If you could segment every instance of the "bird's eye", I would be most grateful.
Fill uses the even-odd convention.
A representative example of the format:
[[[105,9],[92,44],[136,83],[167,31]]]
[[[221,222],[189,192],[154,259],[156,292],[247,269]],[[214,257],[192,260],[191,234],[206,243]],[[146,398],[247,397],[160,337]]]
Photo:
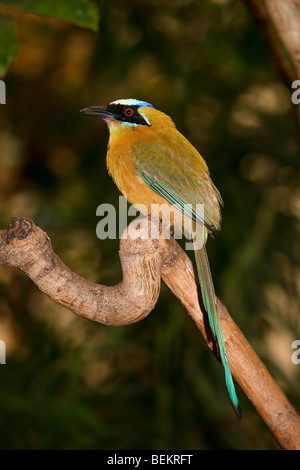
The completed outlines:
[[[128,117],[132,116],[134,112],[132,108],[126,108],[124,112],[124,114]]]

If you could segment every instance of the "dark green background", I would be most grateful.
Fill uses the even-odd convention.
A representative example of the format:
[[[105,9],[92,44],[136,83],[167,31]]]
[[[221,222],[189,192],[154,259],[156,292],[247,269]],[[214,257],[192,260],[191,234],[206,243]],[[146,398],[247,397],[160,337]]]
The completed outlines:
[[[6,75],[7,103],[0,108],[0,220],[2,229],[7,229],[11,216],[30,217],[50,236],[54,250],[71,269],[91,281],[109,285],[119,282],[121,276],[118,254],[119,240],[98,240],[96,236],[96,207],[102,203],[118,203],[119,192],[106,172],[105,159],[108,132],[105,123],[79,115],[80,108],[123,98],[136,98],[148,101],[171,116],[179,129],[197,148],[207,161],[213,179],[224,199],[222,231],[207,243],[216,291],[251,344],[296,408],[300,409],[299,388],[300,365],[291,364],[292,341],[299,339],[300,249],[299,132],[293,113],[289,90],[282,84],[255,22],[240,0],[171,1],[105,0],[96,2],[100,12],[99,32],[94,32],[63,21],[22,14],[15,14],[19,50]],[[86,321],[52,302],[20,271],[0,266],[0,338],[7,344],[7,365],[0,365],[0,449],[275,449],[279,447],[240,389],[238,393],[244,417],[239,428],[228,398],[221,366],[210,352],[196,327],[175,298],[163,285],[157,306],[147,318],[135,325],[113,328]]]

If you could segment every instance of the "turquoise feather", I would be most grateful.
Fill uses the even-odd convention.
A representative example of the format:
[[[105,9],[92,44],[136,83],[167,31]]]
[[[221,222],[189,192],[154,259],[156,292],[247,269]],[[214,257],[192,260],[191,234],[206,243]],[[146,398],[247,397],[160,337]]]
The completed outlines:
[[[225,380],[229,395],[237,417],[239,421],[241,418],[241,411],[235,389],[228,361],[219,317],[217,307],[214,289],[205,245],[199,250],[194,250],[198,275],[204,306],[208,316],[210,328],[214,337],[217,342],[225,375]]]
[[[166,201],[177,209],[176,214],[188,216],[188,221],[184,220],[185,233],[193,242],[198,275],[204,306],[207,313],[211,332],[218,346],[225,374],[225,379],[232,404],[239,419],[241,414],[227,357],[210,269],[206,252],[205,244],[199,245],[198,235],[200,230],[205,242],[208,234],[213,235],[220,230],[222,198],[212,181],[205,161],[193,146],[176,128],[170,117],[154,108],[147,102],[130,99],[116,101],[107,106],[85,108],[82,113],[107,120],[110,136],[107,158],[107,167],[120,190],[131,203],[144,206],[146,213],[150,214],[153,201]],[[175,215],[172,221],[175,230],[182,227],[182,220],[175,220]],[[204,213],[198,212],[198,204],[204,205]]]
[[[206,250],[205,243],[201,249],[194,249],[196,263],[199,282],[200,284],[203,303],[208,316],[209,323],[211,331],[216,342],[217,342],[224,371],[226,384],[230,399],[238,420],[240,420],[242,415],[235,389],[233,380],[228,361],[219,317],[217,307],[214,288]],[[144,170],[139,169],[137,172],[144,182],[154,191],[181,211],[186,213],[185,204],[184,200],[175,193],[174,190],[166,186],[165,182],[156,181]],[[205,220],[199,219],[195,210],[191,209],[190,216],[194,221],[207,227],[209,231],[213,232],[217,230]]]

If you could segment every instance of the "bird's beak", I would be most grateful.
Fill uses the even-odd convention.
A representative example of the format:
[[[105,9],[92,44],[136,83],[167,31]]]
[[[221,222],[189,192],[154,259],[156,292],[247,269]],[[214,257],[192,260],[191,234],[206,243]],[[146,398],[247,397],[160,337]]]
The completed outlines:
[[[90,116],[102,119],[112,119],[115,117],[108,111],[106,106],[92,106],[90,107],[85,108],[81,110],[80,109],[80,113]]]

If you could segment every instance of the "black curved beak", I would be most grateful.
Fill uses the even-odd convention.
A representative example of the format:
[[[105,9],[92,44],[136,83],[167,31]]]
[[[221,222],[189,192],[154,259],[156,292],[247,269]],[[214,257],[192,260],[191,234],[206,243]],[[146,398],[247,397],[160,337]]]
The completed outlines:
[[[106,106],[93,106],[85,108],[79,111],[81,112],[79,113],[93,117],[95,117],[101,119],[114,119],[114,115],[108,111]]]

